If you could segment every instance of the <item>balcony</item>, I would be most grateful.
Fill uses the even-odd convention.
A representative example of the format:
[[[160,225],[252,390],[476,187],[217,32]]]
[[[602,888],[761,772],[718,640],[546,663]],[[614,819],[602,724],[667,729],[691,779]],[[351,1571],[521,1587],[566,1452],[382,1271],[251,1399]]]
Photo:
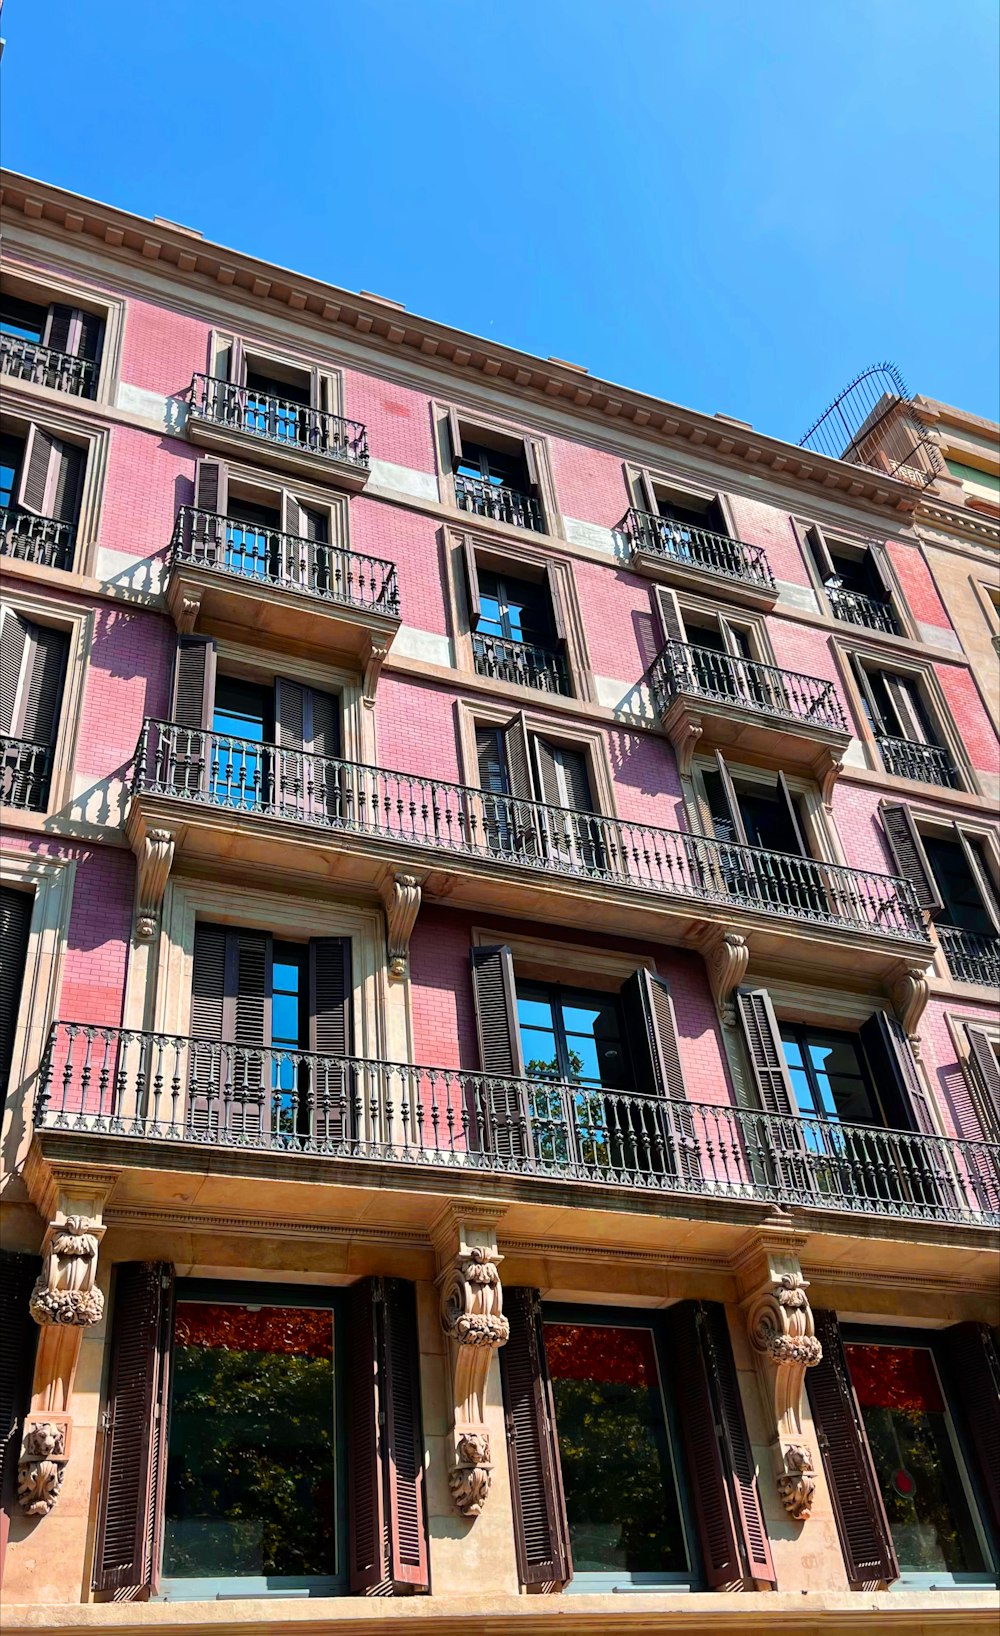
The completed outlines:
[[[265,635],[288,644],[309,646],[356,664],[365,663],[374,643],[388,644],[399,627],[400,613],[396,569],[391,562],[278,531],[234,521],[187,505],[179,511],[171,544],[166,591],[168,605],[179,628],[234,634],[241,639]]]
[[[891,605],[855,591],[851,591],[839,586],[830,585],[825,588],[832,612],[837,620],[880,632],[897,635],[901,634],[900,628]]]
[[[465,1180],[497,1173],[516,1202],[519,1178],[550,1184],[569,1183],[625,1193],[640,1212],[651,1213],[651,1196],[763,1204],[818,1213],[845,1213],[858,1217],[988,1226],[1000,1226],[1000,1148],[995,1145],[664,1098],[541,1079],[505,1079],[457,1069],[312,1054],[272,1047],[252,1048],[187,1037],[61,1022],[53,1028],[41,1074],[34,1129],[46,1155],[55,1159],[64,1143],[80,1157],[177,1173],[188,1165],[207,1170],[206,1187],[229,1165],[254,1174],[254,1155],[268,1156],[259,1174],[277,1184],[305,1179],[363,1183],[366,1168],[381,1187],[388,1172],[408,1167],[423,1191]]]
[[[692,589],[705,588],[705,576],[724,584],[730,599],[767,609],[773,606],[777,598],[777,588],[763,549],[724,535],[633,508],[628,511],[620,527],[630,547],[630,565],[638,572],[660,580]]]
[[[29,382],[87,399],[95,397],[98,366],[95,361],[61,352],[26,338],[5,334],[0,335],[0,374],[16,380]]]
[[[682,774],[688,774],[695,748],[726,748],[775,760],[785,769],[811,772],[824,786],[838,771],[851,735],[835,686],[831,682],[674,640],[667,643],[646,674],[653,704],[676,751]]]
[[[542,533],[544,528],[540,505],[534,497],[510,487],[501,486],[486,479],[457,474],[454,479],[456,504],[459,509],[476,516],[506,523],[516,527]]]
[[[0,805],[30,811],[43,811],[47,808],[52,766],[52,746],[0,735]]]
[[[151,828],[174,833],[179,864],[245,877],[259,867],[306,885],[379,891],[389,868],[417,871],[427,898],[446,898],[450,904],[625,935],[651,936],[699,948],[712,928],[743,931],[759,957],[794,958],[800,970],[865,972],[877,979],[897,970],[900,959],[930,959],[930,944],[912,883],[884,875],[487,792],[476,788],[348,762],[158,721],[147,721],[136,753],[127,825],[130,842],[138,852]]]
[[[368,480],[370,469],[366,427],[360,423],[282,397],[271,395],[211,376],[198,373],[193,377],[187,427],[192,440],[218,452],[245,459],[252,447],[255,459],[310,478],[329,481],[341,488],[360,490]]]
[[[473,632],[472,640],[475,669],[478,674],[508,683],[541,691],[569,696],[571,692],[564,656],[558,650]]]
[[[75,523],[45,517],[10,507],[2,507],[0,511],[0,556],[64,570],[71,568],[73,560]]]
[[[877,735],[876,740],[886,771],[893,776],[948,788],[960,788],[956,771],[946,751],[936,746],[885,735]]]
[[[939,943],[944,953],[950,974],[957,981],[995,990],[1000,989],[1000,937],[982,935],[938,922],[936,928]]]

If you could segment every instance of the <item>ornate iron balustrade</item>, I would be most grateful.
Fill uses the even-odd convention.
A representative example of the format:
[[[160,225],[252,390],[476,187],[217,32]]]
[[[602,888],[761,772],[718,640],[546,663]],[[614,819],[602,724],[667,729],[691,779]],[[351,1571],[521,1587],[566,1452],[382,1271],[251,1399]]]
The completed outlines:
[[[0,373],[18,380],[27,381],[85,398],[92,398],[96,392],[97,364],[91,360],[61,352],[26,338],[3,333],[0,337]]]
[[[72,564],[75,530],[75,523],[41,516],[12,507],[1,507],[0,512],[0,555],[59,569],[69,569]]]
[[[186,505],[178,513],[171,549],[171,562],[201,568],[336,603],[399,617],[399,599],[395,565],[388,561],[276,530],[233,520]]]
[[[940,945],[944,952],[950,973],[956,980],[992,989],[1000,989],[1000,937],[982,935],[939,922],[936,928]]]
[[[487,480],[456,474],[454,479],[456,503],[459,508],[472,514],[538,532],[544,532],[540,505],[536,498],[512,488],[493,484]]]
[[[48,803],[52,758],[52,746],[3,735],[0,739],[0,804],[32,811],[44,811]]]
[[[633,553],[646,552],[671,560],[679,565],[705,571],[773,592],[777,588],[763,548],[709,530],[679,522],[631,507],[620,527],[629,541]]]
[[[571,691],[564,657],[559,651],[475,632],[472,637],[475,668],[478,674],[514,684],[566,695]]]
[[[946,751],[936,746],[885,735],[877,735],[877,742],[885,768],[891,775],[949,788],[958,788],[958,778]]]
[[[649,1191],[742,1199],[882,1216],[1000,1225],[1000,1146],[664,1098],[576,1083],[494,1077],[455,1069],[402,1064],[60,1022],[49,1039],[35,1111],[35,1127],[133,1139],[448,1168],[611,1185]]]
[[[848,726],[834,683],[672,639],[668,641],[647,674],[655,706],[662,715],[674,695],[686,694],[737,705],[786,720],[847,732]]]
[[[136,749],[132,792],[278,819],[459,855],[700,903],[714,902],[795,920],[928,944],[927,934],[913,884],[895,877],[535,802],[411,774],[358,764],[149,719]]]
[[[204,374],[195,374],[192,383],[192,411],[217,425],[247,434],[272,444],[367,468],[369,461],[366,427],[362,424],[307,405]]]
[[[890,604],[842,587],[830,585],[825,588],[834,617],[841,621],[891,634],[901,634],[898,622]]]

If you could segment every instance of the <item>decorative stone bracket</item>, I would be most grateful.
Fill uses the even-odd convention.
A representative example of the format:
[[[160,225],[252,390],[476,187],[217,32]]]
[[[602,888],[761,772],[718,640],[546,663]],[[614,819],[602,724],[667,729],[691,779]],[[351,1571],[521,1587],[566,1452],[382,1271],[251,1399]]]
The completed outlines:
[[[156,936],[163,896],[174,856],[175,844],[172,831],[155,828],[146,832],[136,846],[137,878],[136,934],[140,941],[149,942]]]
[[[797,1521],[805,1521],[811,1514],[816,1488],[815,1456],[802,1431],[802,1398],[806,1370],[822,1360],[822,1347],[814,1332],[813,1319],[807,1296],[808,1286],[795,1257],[767,1252],[765,1280],[745,1301],[748,1335],[756,1357],[759,1377],[772,1426],[777,1491],[787,1513]]]
[[[390,641],[387,637],[372,636],[364,666],[362,680],[362,697],[364,705],[374,709],[376,690],[382,667],[389,651]]]
[[[735,1026],[736,1017],[734,994],[746,977],[750,956],[750,946],[747,938],[739,933],[724,932],[713,936],[702,949],[711,988],[721,1020],[728,1026]]]
[[[918,1029],[929,998],[928,968],[914,965],[903,967],[891,981],[890,994],[895,1012],[908,1038],[914,1057],[920,1060],[920,1044]]]
[[[406,979],[409,974],[409,943],[421,902],[421,883],[415,875],[395,872],[383,885],[381,893],[386,919],[389,977],[396,980]]]
[[[182,597],[178,606],[174,611],[175,622],[178,630],[181,634],[193,634],[200,614],[203,597],[201,589],[189,589]]]
[[[449,1487],[454,1505],[461,1516],[473,1518],[481,1513],[491,1490],[493,1468],[489,1432],[485,1423],[486,1386],[493,1355],[509,1338],[509,1324],[502,1311],[502,1290],[498,1267],[502,1258],[496,1248],[495,1226],[470,1228],[466,1222],[457,1222],[459,1249],[439,1277],[441,1325],[449,1343],[453,1412],[453,1461],[449,1470]]]

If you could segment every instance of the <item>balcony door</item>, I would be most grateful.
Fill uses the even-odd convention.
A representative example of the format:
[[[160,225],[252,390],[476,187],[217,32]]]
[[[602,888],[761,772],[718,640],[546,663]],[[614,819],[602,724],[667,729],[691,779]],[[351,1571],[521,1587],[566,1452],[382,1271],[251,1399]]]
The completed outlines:
[[[585,1164],[609,1164],[609,1134],[603,1090],[627,1090],[632,1079],[620,998],[617,994],[586,991],[521,980],[517,984],[517,1018],[526,1078],[534,1082],[549,1080],[574,1087],[571,1111],[565,1107],[562,1093],[548,1093],[536,1082],[529,1091],[535,1152],[542,1158],[565,1166],[575,1148]],[[572,1112],[572,1130],[566,1129],[567,1113]]]
[[[215,744],[211,774],[211,796],[215,803],[244,810],[259,809],[271,800],[271,771],[265,749],[274,739],[273,690],[267,687],[226,676],[219,676],[216,683],[212,722]]]
[[[549,859],[556,867],[591,873],[604,865],[600,819],[595,815],[586,754],[581,749],[547,740],[529,731],[522,713],[502,727],[479,727],[476,734],[480,787],[484,794],[481,814],[473,808],[469,822],[470,838],[495,854]]]

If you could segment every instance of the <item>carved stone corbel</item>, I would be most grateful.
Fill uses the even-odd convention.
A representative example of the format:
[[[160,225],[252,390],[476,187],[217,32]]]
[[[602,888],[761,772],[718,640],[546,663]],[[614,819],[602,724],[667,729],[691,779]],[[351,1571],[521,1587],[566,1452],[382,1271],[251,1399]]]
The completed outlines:
[[[386,916],[388,963],[390,979],[401,980],[409,976],[409,943],[421,902],[421,885],[417,877],[410,874],[399,873],[393,875],[383,885],[381,894]]]
[[[454,1505],[462,1516],[472,1518],[481,1514],[491,1489],[493,1469],[489,1431],[485,1421],[486,1386],[493,1355],[509,1338],[509,1324],[502,1311],[502,1290],[498,1267],[502,1258],[496,1247],[495,1227],[473,1228],[458,1221],[459,1249],[439,1277],[441,1326],[449,1344],[453,1413],[453,1457],[449,1470],[449,1487]]]
[[[695,752],[703,734],[703,721],[701,716],[693,713],[688,702],[682,699],[674,701],[662,719],[662,725],[674,750],[681,778],[690,776]]]
[[[365,660],[362,681],[362,693],[363,703],[369,708],[374,708],[376,690],[382,666],[388,654],[390,643],[388,638],[380,636],[371,636],[369,650]]]
[[[182,634],[190,634],[194,632],[201,609],[202,601],[202,594],[200,590],[193,592],[189,590],[180,600],[175,610],[175,621],[178,631]]]
[[[816,770],[823,805],[826,811],[831,811],[834,789],[843,768],[845,751],[830,749]]]
[[[39,1517],[49,1514],[58,1500],[69,1455],[70,1422],[68,1415],[40,1420],[28,1420],[25,1426],[18,1463],[17,1482],[18,1505],[28,1516]]]
[[[734,994],[745,979],[749,964],[750,950],[748,939],[740,934],[725,931],[705,946],[703,952],[710,985],[721,1019],[727,1026],[735,1026],[736,1018]]]
[[[808,1286],[795,1257],[767,1253],[765,1280],[744,1303],[749,1339],[754,1350],[760,1380],[772,1427],[777,1492],[787,1513],[797,1521],[805,1521],[811,1514],[816,1488],[816,1459],[802,1431],[802,1399],[806,1370],[822,1360],[822,1346],[814,1332],[813,1318],[807,1295]]]
[[[137,868],[137,889],[136,934],[140,941],[150,941],[156,936],[163,896],[174,855],[175,843],[173,833],[164,829],[154,828],[146,832],[136,848]]]
[[[917,1031],[929,998],[929,987],[927,967],[909,966],[901,970],[891,982],[890,994],[895,1012],[907,1036],[915,1058],[920,1059],[920,1043]]]

